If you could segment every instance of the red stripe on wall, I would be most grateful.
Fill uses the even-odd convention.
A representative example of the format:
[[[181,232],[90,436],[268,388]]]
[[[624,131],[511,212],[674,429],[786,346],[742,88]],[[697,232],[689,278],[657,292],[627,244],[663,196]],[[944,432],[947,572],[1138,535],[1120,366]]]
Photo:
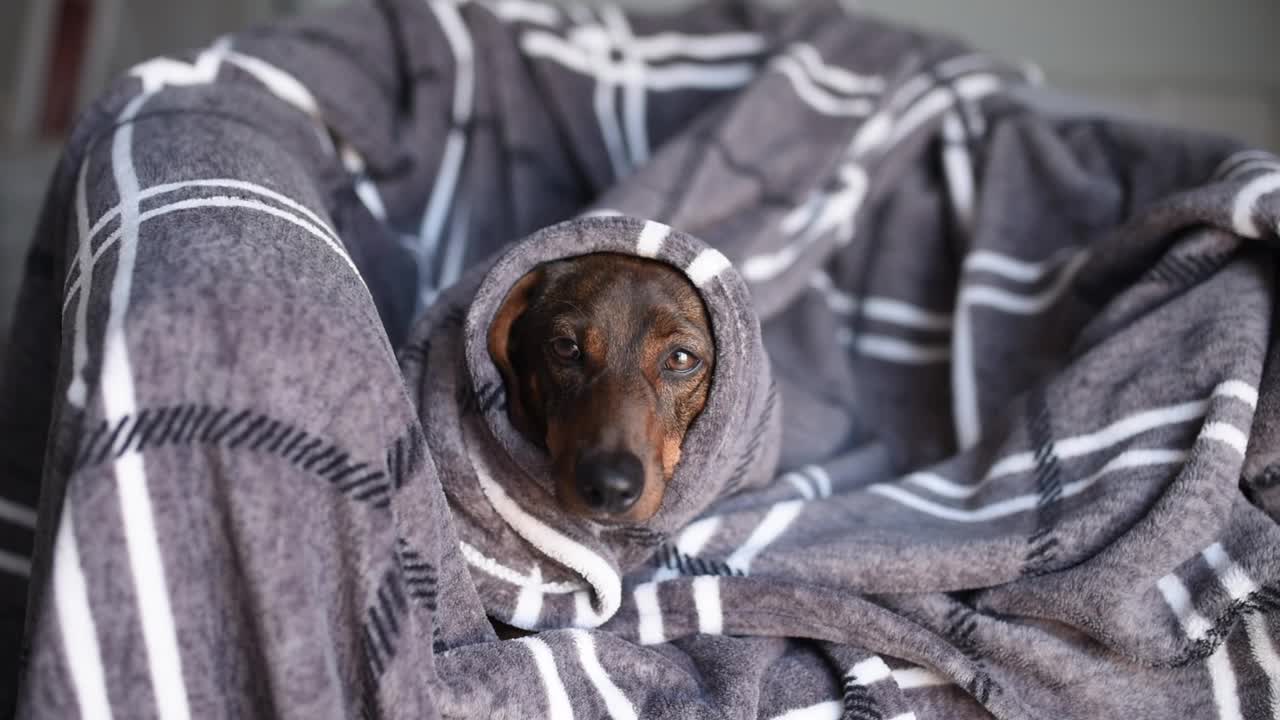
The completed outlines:
[[[59,6],[46,79],[46,89],[40,128],[44,135],[61,136],[69,129],[75,113],[82,65],[87,52],[92,11],[92,0],[58,0]]]

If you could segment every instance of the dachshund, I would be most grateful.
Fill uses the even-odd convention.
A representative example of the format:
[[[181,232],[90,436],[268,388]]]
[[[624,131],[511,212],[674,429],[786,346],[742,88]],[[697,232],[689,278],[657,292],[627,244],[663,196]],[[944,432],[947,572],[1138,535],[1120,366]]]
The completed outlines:
[[[715,366],[715,347],[709,316],[697,290],[679,270],[657,261],[614,253],[596,253],[542,264],[521,278],[506,295],[487,334],[488,351],[502,375],[508,399],[508,416],[517,430],[550,455],[557,505],[570,514],[606,525],[639,525],[656,515],[680,457],[684,436],[706,404]]]

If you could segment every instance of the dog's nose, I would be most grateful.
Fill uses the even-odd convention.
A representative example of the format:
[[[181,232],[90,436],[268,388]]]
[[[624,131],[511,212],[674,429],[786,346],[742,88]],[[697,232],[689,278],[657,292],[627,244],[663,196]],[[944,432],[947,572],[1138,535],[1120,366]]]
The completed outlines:
[[[578,461],[576,469],[577,488],[583,501],[591,511],[619,514],[630,508],[641,497],[644,481],[644,469],[640,459],[630,452],[610,452],[587,456]]]

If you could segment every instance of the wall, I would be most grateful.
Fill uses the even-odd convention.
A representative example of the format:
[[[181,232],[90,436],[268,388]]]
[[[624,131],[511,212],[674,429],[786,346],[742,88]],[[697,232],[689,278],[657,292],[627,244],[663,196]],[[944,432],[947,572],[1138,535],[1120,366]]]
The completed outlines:
[[[1173,123],[1218,129],[1264,147],[1280,151],[1280,64],[1274,55],[1274,39],[1280,28],[1280,3],[1275,0],[1219,0],[1214,4],[1196,0],[964,0],[865,0],[859,7],[910,22],[920,22],[961,35],[979,46],[1036,61],[1052,84]]]

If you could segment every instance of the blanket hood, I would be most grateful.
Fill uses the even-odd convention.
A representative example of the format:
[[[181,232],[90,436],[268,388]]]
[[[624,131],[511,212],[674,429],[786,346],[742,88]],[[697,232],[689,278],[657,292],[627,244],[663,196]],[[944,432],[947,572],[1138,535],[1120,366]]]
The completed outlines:
[[[439,469],[474,581],[490,615],[525,629],[597,626],[612,617],[621,602],[621,575],[652,555],[656,547],[723,496],[771,481],[779,452],[780,406],[747,286],[723,254],[693,237],[657,222],[613,216],[581,218],[546,228],[517,243],[448,291],[414,334],[430,341],[433,389],[419,400],[427,437],[442,465]],[[716,347],[716,364],[707,403],[685,437],[681,457],[657,514],[643,525],[607,527],[563,513],[555,502],[548,455],[514,429],[507,415],[503,380],[487,349],[487,332],[508,291],[522,277],[542,263],[601,252],[642,256],[673,265],[684,273],[700,293],[710,318]]]

